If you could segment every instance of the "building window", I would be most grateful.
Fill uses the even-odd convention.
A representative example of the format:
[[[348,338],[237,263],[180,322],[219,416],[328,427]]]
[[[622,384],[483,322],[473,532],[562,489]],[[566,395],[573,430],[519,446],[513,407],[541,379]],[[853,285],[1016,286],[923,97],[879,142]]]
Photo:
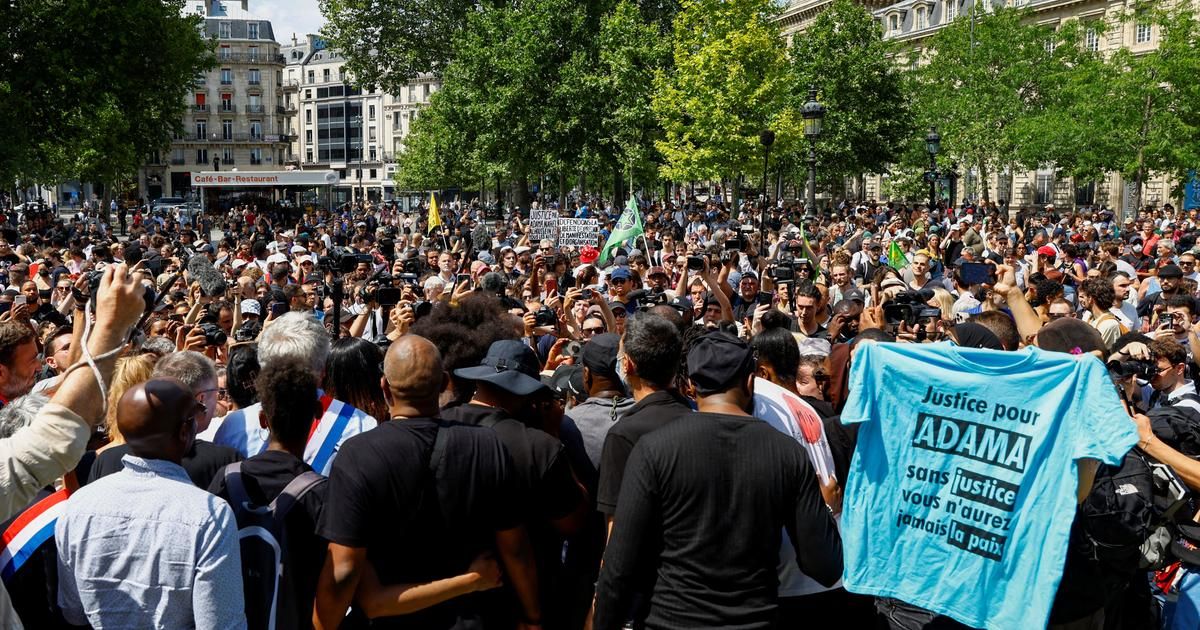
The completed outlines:
[[[311,144],[313,140],[313,134],[311,129],[305,131],[305,141],[307,144]]]
[[[262,125],[261,121],[250,121],[250,137],[253,139],[262,139]]]
[[[250,151],[250,165],[262,165],[262,148],[252,148]]]
[[[377,149],[374,145],[369,148],[369,161],[377,161]],[[371,178],[375,178],[374,170],[372,170]]]
[[[313,161],[313,153],[312,149],[307,149],[306,152],[305,162],[308,163],[312,163]]]
[[[947,0],[945,4],[945,20],[947,23],[952,21],[957,17],[958,5],[957,0]]]
[[[423,99],[426,103],[428,101],[431,93],[431,87],[428,83],[423,86]]]
[[[369,105],[368,112],[369,120],[376,120],[376,108],[374,104]]]
[[[1147,22],[1139,22],[1136,24],[1135,37],[1135,42],[1139,44],[1147,43],[1151,40],[1152,28],[1151,24]]]
[[[412,85],[408,85],[408,103],[416,103],[416,86]]]
[[[221,68],[221,85],[232,85],[233,81],[232,70],[229,68]]]
[[[231,22],[219,22],[219,38],[224,39],[228,39],[232,37],[231,32]]]
[[[204,165],[208,164],[208,154],[207,149],[197,149],[196,154],[196,163],[200,165]]]
[[[259,46],[248,46],[248,57],[249,61],[254,62],[259,61]]]
[[[331,70],[327,68],[322,71],[323,82],[327,83],[331,81]]]
[[[259,39],[259,24],[255,22],[251,22],[247,24],[248,30],[247,37],[252,40]]]
[[[232,102],[232,94],[228,93],[223,93],[220,95],[221,103],[221,111],[226,112],[231,112],[234,110]]]
[[[315,70],[308,70],[307,77],[307,83],[311,84],[315,83]],[[307,96],[307,90],[306,92],[306,98],[312,98],[309,96]]]
[[[261,73],[259,69],[250,69],[248,72],[248,81],[250,85],[261,85]]]
[[[174,165],[180,165],[185,164],[186,159],[185,154],[183,149],[173,149],[172,152],[171,163]]]
[[[196,130],[196,135],[198,140],[202,140],[207,138],[207,122],[204,120],[197,120],[195,124]]]
[[[232,48],[228,45],[221,45],[219,48],[219,58],[222,60],[228,60],[232,58]]]
[[[312,110],[310,109],[306,109],[306,114],[305,116],[307,125],[312,123]]]
[[[222,138],[225,140],[232,140],[233,136],[233,120],[222,120]]]
[[[368,129],[368,141],[377,141],[376,132],[376,127],[371,125]]]
[[[1091,205],[1095,203],[1096,183],[1093,181],[1077,187],[1075,191],[1075,201],[1076,205]]]
[[[1085,33],[1085,49],[1090,52],[1097,52],[1099,49],[1099,35],[1097,31],[1094,27],[1089,27]]]
[[[234,153],[232,148],[227,147],[223,149],[222,162],[226,164],[235,164]]]
[[[916,8],[915,17],[915,29],[922,29],[926,28],[928,24],[927,15],[927,8],[923,6]]]
[[[369,169],[369,178],[373,180],[377,178],[377,169]],[[372,160],[374,160],[374,155],[372,155]],[[372,149],[372,152],[374,152],[374,149]]]
[[[1052,203],[1053,197],[1053,173],[1038,173],[1036,177],[1036,183],[1034,204],[1042,205]]]

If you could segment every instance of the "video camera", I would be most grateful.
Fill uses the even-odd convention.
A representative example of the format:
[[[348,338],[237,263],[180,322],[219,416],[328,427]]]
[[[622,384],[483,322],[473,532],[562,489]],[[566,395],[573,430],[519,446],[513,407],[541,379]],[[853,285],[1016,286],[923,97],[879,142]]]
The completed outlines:
[[[928,289],[901,292],[883,306],[883,313],[886,324],[895,325],[904,323],[911,328],[930,319],[941,319],[941,309],[934,307],[930,307],[927,303],[935,297],[933,291]]]
[[[359,263],[373,264],[374,260],[369,254],[360,254],[345,248],[337,248],[332,251],[330,255],[319,257],[318,264],[321,268],[340,273],[348,273],[354,271]]]
[[[1145,381],[1149,381],[1157,374],[1158,370],[1156,364],[1151,361],[1132,359],[1124,361],[1111,361],[1107,363],[1107,367],[1111,375],[1118,379],[1123,379],[1132,376]]]

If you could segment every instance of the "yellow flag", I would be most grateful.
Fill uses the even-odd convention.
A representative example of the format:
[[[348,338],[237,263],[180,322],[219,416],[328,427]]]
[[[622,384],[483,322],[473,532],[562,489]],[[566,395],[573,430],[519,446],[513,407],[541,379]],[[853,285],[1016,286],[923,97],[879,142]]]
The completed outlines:
[[[432,232],[435,228],[439,227],[443,224],[441,219],[435,194],[431,192],[431,197],[427,222],[427,232]]]

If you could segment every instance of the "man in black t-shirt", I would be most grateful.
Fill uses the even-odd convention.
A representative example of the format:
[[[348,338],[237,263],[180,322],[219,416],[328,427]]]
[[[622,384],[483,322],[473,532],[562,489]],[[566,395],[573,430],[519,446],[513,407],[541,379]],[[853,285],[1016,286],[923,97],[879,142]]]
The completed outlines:
[[[284,362],[260,373],[255,384],[262,403],[260,419],[267,424],[270,434],[267,450],[242,462],[239,472],[246,496],[254,506],[269,506],[297,476],[313,470],[302,460],[313,418],[320,415],[316,379],[309,366],[296,362]],[[311,628],[313,603],[319,574],[325,559],[325,541],[316,534],[328,484],[320,482],[302,495],[285,517],[286,546],[280,583],[280,608],[277,612],[277,628]],[[226,474],[218,474],[208,490],[232,503]]]
[[[649,627],[687,627],[764,629],[776,627],[778,550],[784,528],[796,549],[798,565],[803,572],[827,587],[837,582],[843,570],[841,541],[833,517],[822,499],[811,463],[799,443],[746,413],[752,403],[755,356],[743,341],[718,331],[700,339],[687,356],[688,377],[697,393],[699,412],[670,423],[639,440],[627,464],[614,525],[597,586],[594,629],[616,630],[622,627],[632,592],[650,579],[656,579],[645,624]]]
[[[618,361],[622,362],[626,385],[631,391],[637,404],[626,411],[606,435],[600,460],[597,506],[607,517],[610,531],[615,512],[627,461],[634,447],[641,438],[692,411],[686,400],[671,388],[682,349],[682,341],[677,327],[662,317],[644,313],[636,316],[627,325],[626,332],[621,342]]]
[[[573,472],[563,445],[557,438],[527,424],[538,424],[537,413],[529,402],[549,392],[539,377],[539,360],[528,345],[519,340],[498,340],[491,345],[481,365],[455,370],[455,376],[475,382],[476,392],[470,403],[443,410],[441,418],[492,429],[503,443],[513,462],[514,473],[519,482],[523,517],[534,545],[547,625],[553,627],[559,625],[568,613],[559,603],[565,601],[557,592],[561,585],[563,539],[578,531],[589,508],[586,494]]]
[[[318,585],[315,613],[326,627],[338,625],[358,592],[357,601],[376,628],[489,628],[493,620],[482,615],[504,603],[518,611],[519,627],[541,623],[537,581],[528,537],[523,527],[516,475],[511,460],[494,431],[436,420],[439,397],[449,382],[436,346],[421,337],[406,334],[390,346],[384,365],[384,393],[393,419],[346,441],[332,467],[328,497],[318,532],[330,542],[328,555]],[[477,569],[477,559],[494,548],[504,567],[508,589],[491,593],[476,593],[497,585]],[[513,626],[511,617],[498,625]],[[426,585],[414,593],[413,585]]]

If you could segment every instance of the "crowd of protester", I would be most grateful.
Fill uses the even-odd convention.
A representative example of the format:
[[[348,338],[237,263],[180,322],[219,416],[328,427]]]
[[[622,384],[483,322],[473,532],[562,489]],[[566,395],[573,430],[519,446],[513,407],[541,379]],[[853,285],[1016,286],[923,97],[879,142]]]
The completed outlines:
[[[1114,388],[1098,403],[1126,419],[1140,454],[1174,474],[1188,503],[1161,518],[1167,538],[1157,562],[1148,562],[1141,539],[1105,546],[1104,518],[1134,508],[1101,491],[1118,466],[1079,464],[1078,510],[1055,515],[1071,535],[1050,557],[1062,581],[1048,585],[1053,628],[1200,628],[1200,557],[1190,536],[1200,478],[1200,401],[1193,381],[1200,349],[1200,218],[1166,204],[1118,217],[1106,209],[1011,208],[1002,202],[942,208],[848,201],[817,211],[790,204],[732,206],[716,198],[640,203],[643,235],[609,248],[622,206],[575,198],[559,215],[599,219],[596,243],[574,248],[530,236],[529,211],[455,202],[443,204],[431,231],[429,210],[361,203],[314,211],[242,204],[223,214],[188,219],[137,210],[131,222],[89,207],[67,218],[55,212],[0,212],[0,500],[6,549],[0,556],[0,625],[5,627],[322,628],[968,628],[915,602],[854,592],[839,581],[860,541],[843,540],[843,497],[866,465],[859,438],[864,376],[851,372],[856,357],[877,343],[1058,354],[1106,365]],[[757,421],[755,393],[768,383],[801,399],[819,415],[824,450],[816,455],[771,422]]]

